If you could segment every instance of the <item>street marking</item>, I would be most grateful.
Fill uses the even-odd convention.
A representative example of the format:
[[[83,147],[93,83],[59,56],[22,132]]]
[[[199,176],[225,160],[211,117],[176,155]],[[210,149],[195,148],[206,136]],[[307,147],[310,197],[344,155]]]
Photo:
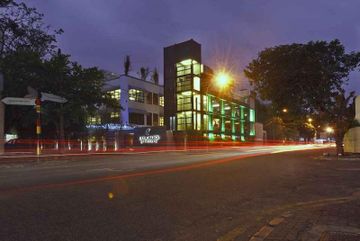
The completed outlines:
[[[217,241],[231,241],[235,240],[235,238],[241,235],[246,229],[244,226],[239,226],[241,227],[238,227],[232,230],[223,236],[217,239]]]
[[[86,172],[95,172],[110,171],[115,171],[111,168],[100,168],[96,169],[88,169],[84,171]]]
[[[269,225],[272,227],[274,227],[278,225],[284,221],[284,218],[282,217],[278,217],[273,219],[269,222]]]
[[[261,238],[264,239],[272,232],[274,228],[266,225],[264,226],[256,233],[255,233],[253,237]]]

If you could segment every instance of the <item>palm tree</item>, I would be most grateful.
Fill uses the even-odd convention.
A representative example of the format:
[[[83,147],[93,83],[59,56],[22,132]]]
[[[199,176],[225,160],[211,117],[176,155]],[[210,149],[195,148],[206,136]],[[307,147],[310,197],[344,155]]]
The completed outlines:
[[[355,91],[351,92],[346,98],[344,89],[339,91],[339,92],[333,94],[336,94],[333,99],[333,103],[328,112],[330,116],[331,123],[334,127],[335,140],[337,153],[339,155],[344,155],[343,139],[345,134],[350,127],[353,121],[355,113],[354,110],[354,103]]]
[[[159,75],[157,69],[158,68],[154,68],[153,72],[152,73],[152,79],[155,84],[158,84],[159,82]]]
[[[128,74],[130,70],[131,66],[130,56],[128,55],[126,55],[124,62],[124,71],[125,75],[129,75]]]

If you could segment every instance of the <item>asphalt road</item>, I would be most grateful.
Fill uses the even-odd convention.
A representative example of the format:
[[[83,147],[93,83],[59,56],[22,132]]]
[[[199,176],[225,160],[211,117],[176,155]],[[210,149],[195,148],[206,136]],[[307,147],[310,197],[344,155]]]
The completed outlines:
[[[97,156],[76,161],[70,160],[53,161],[31,164],[0,165],[0,240],[75,240],[102,240],[150,241],[181,240],[247,240],[266,221],[278,213],[292,208],[299,203],[349,195],[360,187],[359,172],[353,171],[358,162],[348,162],[326,161],[318,159],[325,150],[314,150],[282,152],[290,147],[274,149],[261,147],[241,152],[237,149],[189,152],[167,152],[146,154]]]

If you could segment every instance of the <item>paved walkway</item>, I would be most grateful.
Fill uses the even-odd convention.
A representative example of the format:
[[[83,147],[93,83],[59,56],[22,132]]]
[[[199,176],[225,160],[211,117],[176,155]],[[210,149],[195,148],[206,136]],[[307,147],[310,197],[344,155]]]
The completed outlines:
[[[299,203],[297,208],[292,211],[285,212],[279,216],[275,217],[257,231],[250,239],[250,241],[293,241],[297,240],[306,241],[360,241],[360,191],[353,192],[352,196],[320,200],[316,202],[303,203]]]

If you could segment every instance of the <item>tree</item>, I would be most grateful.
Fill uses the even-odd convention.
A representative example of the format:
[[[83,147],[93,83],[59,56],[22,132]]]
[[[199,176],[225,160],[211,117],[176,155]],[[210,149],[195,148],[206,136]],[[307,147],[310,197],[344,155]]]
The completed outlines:
[[[48,108],[45,107],[44,114],[48,116],[48,120],[52,120],[56,127],[60,139],[64,140],[64,130],[69,134],[78,135],[83,131],[85,131],[85,127],[88,117],[94,114],[102,105],[118,107],[118,103],[107,94],[103,94],[102,89],[104,82],[104,73],[95,67],[89,68],[84,68],[78,63],[70,61],[70,56],[63,54],[59,51],[56,55],[44,63],[45,74],[40,85],[43,91],[64,97],[69,101],[63,105],[51,103],[47,103]]]
[[[125,75],[129,75],[128,74],[131,68],[131,64],[130,57],[129,55],[126,55],[124,62],[124,71]]]
[[[95,67],[89,68],[84,68],[79,64],[70,60],[70,56],[64,54],[59,51],[48,59],[41,59],[38,53],[26,51],[18,51],[5,57],[4,64],[5,88],[4,95],[9,96],[24,97],[27,93],[27,86],[31,86],[39,91],[53,94],[61,96],[67,99],[68,103],[62,104],[51,102],[43,102],[42,107],[42,124],[44,131],[43,136],[49,138],[59,138],[63,141],[66,137],[73,137],[80,136],[86,132],[87,117],[94,115],[100,106],[105,105],[111,107],[118,108],[119,104],[108,95],[102,92],[102,88],[104,84],[104,73]],[[34,137],[34,123],[36,118],[35,111],[28,107],[10,106],[6,108],[6,130],[16,129],[21,133],[21,137]]]
[[[64,31],[62,29],[56,30],[51,30],[51,28],[43,23],[43,14],[39,13],[35,8],[31,8],[23,3],[18,3],[11,1],[2,1],[0,5],[0,58],[2,58],[9,53],[14,52],[20,49],[25,49],[40,53],[42,56],[50,52],[56,48],[56,35],[60,34]]]
[[[250,80],[256,91],[262,99],[271,101],[275,108],[279,110],[286,107],[292,111],[293,115],[299,119],[303,119],[308,115],[319,115],[323,113],[328,113],[334,103],[333,97],[343,92],[343,87],[348,81],[349,74],[357,67],[360,57],[360,53],[345,53],[345,49],[338,39],[330,42],[323,41],[309,42],[305,44],[298,44],[282,45],[266,49],[260,52],[257,58],[252,61],[245,69],[245,74]],[[331,119],[325,119],[328,123]],[[332,115],[325,115],[329,117]]]
[[[159,82],[159,75],[157,69],[158,68],[154,68],[153,72],[152,73],[152,81],[156,84],[160,83]]]

